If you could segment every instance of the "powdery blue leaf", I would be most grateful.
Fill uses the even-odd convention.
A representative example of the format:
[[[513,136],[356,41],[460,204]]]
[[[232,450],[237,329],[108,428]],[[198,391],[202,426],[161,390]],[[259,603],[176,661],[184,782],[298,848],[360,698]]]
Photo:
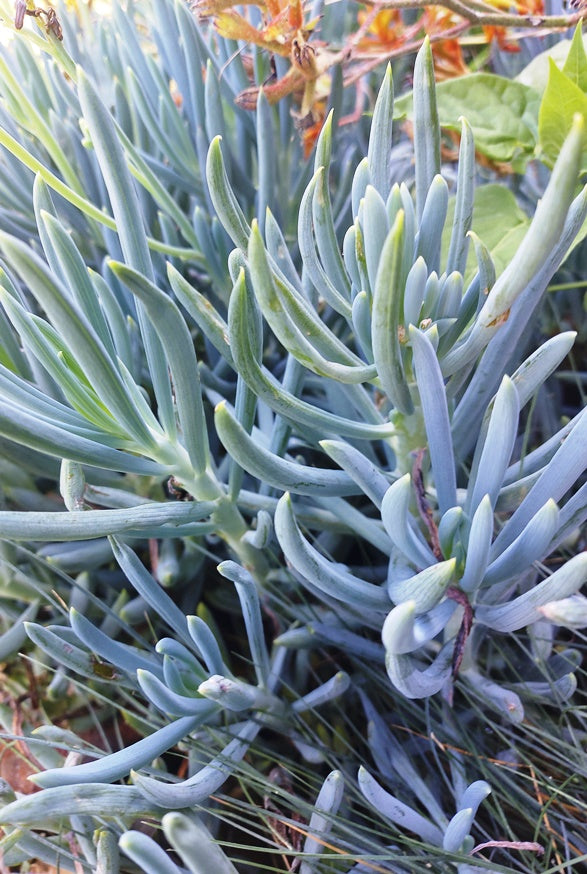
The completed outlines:
[[[373,296],[372,331],[372,342],[374,359],[382,388],[396,408],[401,412],[408,415],[413,412],[413,403],[404,371],[402,351],[400,339],[400,325],[404,288],[403,271],[404,229],[404,212],[400,211],[388,235],[381,252]]]
[[[363,233],[363,242],[369,287],[375,290],[376,278],[382,250],[389,231],[389,225],[385,202],[382,197],[372,185],[368,185],[361,205],[361,225]]]
[[[518,694],[511,690],[503,687],[472,670],[461,671],[461,677],[467,681],[476,697],[484,707],[488,706],[493,710],[502,715],[515,724],[521,723],[524,719],[524,707]]]
[[[235,679],[216,674],[201,683],[198,689],[199,694],[232,712],[239,712],[249,709],[264,711],[280,714],[286,706],[273,695],[259,688]]]
[[[420,221],[417,236],[417,255],[423,258],[430,272],[434,271],[440,274],[440,256],[442,240],[442,235],[446,219],[448,204],[448,186],[442,176],[436,175],[432,180],[429,188]]]
[[[199,818],[188,817],[176,812],[164,814],[162,820],[163,832],[182,860],[194,874],[238,874],[236,869]]]
[[[137,669],[137,679],[142,690],[147,699],[163,712],[174,716],[191,717],[197,717],[201,723],[215,713],[218,709],[215,705],[200,697],[191,697],[179,694],[166,686],[160,679],[148,670]]]
[[[182,439],[195,473],[199,476],[205,472],[208,464],[208,437],[201,393],[198,365],[189,329],[177,306],[168,294],[164,293],[143,275],[121,263],[112,261],[108,265],[116,277],[126,285],[143,304],[162,345],[172,378],[178,417],[182,432]],[[176,454],[179,447],[174,446]]]
[[[405,474],[389,486],[381,502],[381,518],[386,531],[392,541],[397,548],[410,562],[417,566],[428,566],[434,562],[434,555],[413,524],[413,519],[410,509],[410,504],[412,499],[411,474]]]
[[[250,436],[237,420],[224,400],[215,407],[215,424],[218,435],[225,448],[242,468],[262,481],[281,490],[306,495],[349,495],[358,494],[360,489],[347,474],[341,471],[311,467],[281,458],[261,446],[259,441]]]
[[[47,822],[55,818],[77,814],[108,818],[149,816],[152,807],[134,786],[113,786],[95,782],[74,786],[61,786],[54,788],[48,788],[43,792],[27,795],[12,803],[4,806],[0,810],[0,822],[4,825],[24,826]]]
[[[91,762],[73,766],[51,769],[32,776],[31,780],[46,790],[55,787],[76,786],[75,791],[79,792],[81,784],[100,782],[113,782],[127,775],[134,769],[143,767],[174,746],[191,732],[201,721],[200,716],[191,716],[178,719],[129,746]],[[96,814],[95,807],[90,813]],[[132,787],[115,787],[119,789]],[[136,799],[135,792],[131,798]],[[124,811],[119,815],[125,815]]]
[[[389,486],[389,481],[377,466],[354,446],[346,442],[334,440],[324,440],[319,442],[322,448],[353,480],[377,507],[381,506],[382,499]]]
[[[556,599],[560,600],[576,593],[587,580],[587,550],[572,558],[550,576],[513,600],[499,605],[478,605],[475,612],[476,621],[502,632],[510,632],[531,624],[542,618],[540,608]]]
[[[294,712],[299,713],[314,709],[331,700],[338,697],[348,690],[351,684],[351,680],[348,674],[340,670],[329,680],[314,690],[293,702],[292,709]]]
[[[158,676],[162,676],[160,662],[155,659],[149,651],[142,651],[135,647],[113,640],[110,635],[103,632],[74,608],[70,608],[70,624],[80,641],[91,651],[133,677],[138,669],[142,669],[155,672]]]
[[[466,592],[473,592],[482,583],[487,567],[489,553],[493,534],[494,516],[489,496],[485,495],[478,505],[471,523],[467,545],[467,552],[464,572],[459,584],[460,588]]]
[[[554,500],[548,500],[542,508],[532,517],[518,537],[502,552],[491,563],[487,569],[484,578],[484,585],[488,586],[500,581],[512,578],[526,570],[535,562],[543,558],[550,550],[550,544],[558,528],[559,518],[559,510]],[[494,551],[490,550],[490,558]]]
[[[401,694],[410,699],[429,697],[437,693],[452,679],[452,664],[454,652],[454,641],[451,640],[443,646],[439,653],[427,667],[422,668],[422,663],[411,655],[395,654],[389,649],[386,653],[386,668],[388,676],[392,684]]]
[[[240,729],[236,737],[228,743],[221,753],[191,777],[184,781],[176,783],[166,783],[133,772],[134,784],[150,805],[167,810],[175,810],[183,808],[191,808],[204,802],[222,786],[242,759],[261,728],[261,722],[248,721]]]
[[[566,628],[575,629],[583,628],[587,626],[587,597],[577,594],[564,599],[556,600],[548,603],[539,608],[539,612],[552,623]]]
[[[371,183],[385,201],[388,197],[390,190],[392,152],[391,148],[392,140],[394,98],[392,68],[388,63],[378,94],[374,108],[369,137],[367,160]]]
[[[258,398],[266,402],[269,407],[277,413],[297,425],[337,436],[348,436],[371,440],[391,436],[396,429],[390,424],[373,424],[355,421],[322,410],[318,407],[300,400],[293,394],[286,390],[272,374],[261,365],[251,339],[251,308],[248,298],[248,293],[243,270],[234,286],[229,305],[229,333],[235,364],[240,375]]]
[[[232,561],[223,561],[217,568],[221,575],[234,582],[239,599],[247,633],[247,637],[259,686],[264,687],[268,680],[270,669],[269,660],[263,627],[259,595],[255,581],[249,572],[244,568]]]
[[[587,411],[583,411],[579,419],[560,447],[508,522],[497,537],[494,544],[494,554],[503,551],[523,530],[530,520],[549,499],[557,501],[564,496],[569,489],[573,487],[587,466]]]
[[[205,621],[198,616],[191,615],[186,617],[187,624],[189,635],[198,655],[206,665],[209,672],[219,674],[231,674],[224,662],[221,651],[215,636]]]
[[[220,146],[222,136],[216,136],[211,141],[208,153],[206,167],[206,176],[213,205],[222,224],[233,241],[241,250],[246,251],[250,232],[250,228],[239,205],[228,179]]]
[[[414,604],[417,614],[426,613],[440,601],[448,587],[454,579],[456,564],[456,559],[452,558],[448,560],[439,562],[408,578],[398,579],[393,579],[393,572],[388,577],[387,588],[389,596],[396,605],[408,601]]]
[[[153,839],[143,832],[130,830],[121,835],[119,843],[120,850],[139,867],[146,874],[182,874],[181,869],[174,863],[166,852]]]
[[[427,437],[439,508],[441,514],[456,505],[456,475],[451,431],[445,387],[436,353],[427,335],[410,325],[409,336],[413,351],[415,373]]]
[[[427,36],[417,55],[414,68],[413,108],[416,185],[416,200],[418,219],[422,216],[427,195],[434,178],[440,171],[440,130],[436,97],[435,78],[433,61],[429,38]]]
[[[520,408],[524,407],[569,353],[577,336],[575,331],[567,331],[549,339],[535,351],[519,366],[511,377],[518,393]]]
[[[474,513],[484,496],[488,494],[493,508],[502,485],[504,475],[510,460],[518,430],[519,402],[515,387],[509,378],[505,375],[494,400],[486,432],[478,444],[473,463],[467,491],[467,508],[470,514]]]
[[[401,833],[412,832],[425,842],[437,846],[442,846],[442,831],[412,808],[407,806],[385,790],[380,785],[363,766],[360,766],[358,777],[359,787],[364,797],[375,809],[379,815],[393,823],[399,829]]]
[[[466,269],[469,241],[468,233],[471,228],[473,212],[475,165],[475,144],[471,127],[465,118],[461,118],[461,137],[459,149],[457,188],[455,199],[454,214],[450,243],[446,266],[446,272],[458,271],[464,275]]]
[[[364,581],[326,559],[312,546],[303,537],[295,519],[290,497],[286,494],[278,502],[275,512],[275,533],[287,560],[297,572],[310,582],[312,587],[362,612],[366,610],[385,611],[389,606],[388,596],[383,588]]]
[[[315,854],[316,856],[324,850],[324,842],[330,833],[343,798],[344,788],[344,778],[342,772],[337,769],[329,773],[323,783],[315,803],[308,826],[308,834],[305,840],[302,852],[309,855]],[[302,860],[299,868],[300,874],[313,874],[319,861],[320,860]]]
[[[457,602],[451,599],[446,599],[426,613],[417,616],[416,605],[412,599],[397,605],[387,616],[382,628],[381,637],[386,651],[398,655],[414,652],[439,634],[447,625],[457,607]]]

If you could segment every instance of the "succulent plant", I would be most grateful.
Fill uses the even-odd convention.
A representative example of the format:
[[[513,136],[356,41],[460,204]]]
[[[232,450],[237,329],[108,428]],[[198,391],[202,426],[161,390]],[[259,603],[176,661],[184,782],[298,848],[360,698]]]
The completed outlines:
[[[16,42],[0,63],[2,153],[0,426],[5,508],[0,513],[6,615],[21,614],[0,639],[0,652],[12,655],[28,640],[55,671],[54,691],[73,682],[103,714],[122,713],[139,738],[112,751],[47,717],[27,737],[42,792],[7,800],[0,814],[6,865],[36,857],[67,870],[141,871],[234,871],[239,859],[215,842],[224,802],[240,828],[258,807],[264,830],[301,871],[417,871],[429,856],[441,871],[488,867],[471,834],[478,808],[492,789],[490,763],[518,755],[514,735],[533,708],[570,707],[581,653],[556,628],[583,628],[587,554],[576,547],[586,515],[587,418],[582,410],[545,433],[533,433],[528,409],[572,349],[575,333],[566,330],[528,351],[523,341],[549,285],[587,218],[587,191],[577,186],[585,132],[577,116],[524,238],[501,273],[472,227],[476,173],[473,134],[464,120],[454,191],[444,179],[430,45],[424,44],[414,68],[414,185],[401,181],[407,144],[394,141],[392,72],[387,68],[374,107],[365,155],[330,113],[310,164],[303,162],[287,104],[271,108],[260,89],[255,115],[232,104],[248,81],[247,67],[232,43],[213,37],[179,0],[148,4],[156,55],[143,47],[133,5],[114,7],[112,23],[98,26],[99,55],[59,9],[64,43],[42,30]],[[507,861],[540,845],[481,826],[482,848],[501,848]],[[490,765],[470,762],[462,739],[490,725],[503,746],[474,748]],[[158,823],[185,867],[180,867],[153,837],[132,828],[139,818]],[[304,792],[269,771],[285,760]],[[441,765],[433,756],[440,731],[452,755]],[[249,806],[224,787],[234,776]],[[266,72],[258,56],[257,82]]]

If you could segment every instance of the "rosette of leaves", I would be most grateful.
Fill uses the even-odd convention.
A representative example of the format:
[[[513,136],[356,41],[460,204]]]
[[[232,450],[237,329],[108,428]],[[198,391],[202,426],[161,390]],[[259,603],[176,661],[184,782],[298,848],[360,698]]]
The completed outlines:
[[[510,720],[521,721],[526,700],[560,704],[573,694],[576,653],[555,646],[554,626],[577,622],[586,555],[576,555],[548,576],[540,564],[576,535],[587,511],[584,485],[586,418],[581,414],[530,448],[520,442],[520,414],[573,346],[570,332],[553,338],[520,362],[516,348],[551,278],[578,233],[587,212],[586,193],[576,191],[583,133],[577,118],[529,230],[513,260],[498,277],[483,241],[470,235],[475,145],[464,121],[453,220],[442,243],[450,192],[440,173],[440,144],[429,46],[416,62],[414,98],[415,199],[406,185],[392,185],[393,88],[387,72],[374,112],[367,156],[353,174],[347,232],[331,200],[332,125],[325,126],[299,207],[296,247],[262,197],[257,221],[232,182],[223,138],[213,137],[207,150],[205,188],[217,217],[197,257],[169,250],[211,276],[228,249],[229,291],[205,297],[192,270],[154,260],[141,201],[128,169],[137,169],[127,143],[88,76],[78,68],[76,93],[94,155],[99,191],[107,192],[113,214],[107,264],[92,273],[48,188],[56,183],[38,168],[34,191],[39,237],[32,247],[18,235],[2,234],[4,323],[12,354],[0,371],[0,430],[17,461],[62,460],[60,488],[67,511],[1,512],[0,531],[13,542],[84,543],[87,561],[96,540],[104,551],[93,560],[123,578],[156,628],[156,647],[119,606],[91,587],[85,604],[51,626],[20,624],[39,649],[106,701],[118,701],[143,737],[109,755],[52,726],[43,726],[32,741],[41,769],[34,780],[44,791],[8,804],[1,813],[10,858],[76,856],[63,839],[45,839],[37,831],[60,835],[69,818],[87,866],[121,866],[116,844],[147,871],[163,856],[129,830],[136,819],[207,805],[234,772],[268,785],[262,757],[281,755],[275,737],[305,763],[331,765],[335,744],[316,730],[321,708],[358,700],[356,733],[367,736],[307,795],[303,843],[287,851],[318,871],[330,826],[348,870],[374,854],[409,866],[415,846],[467,871],[473,819],[490,786],[471,777],[464,758],[456,754],[446,784],[406,753],[387,723],[392,702],[437,696],[435,725],[453,724],[448,702],[460,693]],[[193,611],[220,579],[199,581],[197,597],[183,591],[181,604],[161,587],[209,570],[200,557],[213,548],[221,575],[233,583],[232,604],[247,632],[233,657],[221,632]],[[499,679],[498,636],[538,625],[529,659],[535,672],[517,684]],[[181,857],[181,830],[198,835],[222,871],[220,858],[200,821],[176,813],[162,823]],[[276,143],[279,117],[259,96],[258,125]],[[188,775],[168,772],[161,756],[181,743]],[[158,581],[143,564],[148,539],[160,542]],[[258,149],[259,180],[273,180],[275,151]],[[169,477],[191,500],[165,501],[159,484]],[[336,661],[333,671],[315,671],[310,657],[318,647]],[[93,758],[84,764],[56,761],[54,746]],[[463,278],[471,237],[478,269],[466,287]],[[379,818],[377,836],[358,827],[375,809]],[[279,796],[303,808],[303,801],[284,790]],[[204,102],[198,124],[215,110]],[[62,188],[67,203],[89,211]],[[184,864],[199,871],[189,852]]]

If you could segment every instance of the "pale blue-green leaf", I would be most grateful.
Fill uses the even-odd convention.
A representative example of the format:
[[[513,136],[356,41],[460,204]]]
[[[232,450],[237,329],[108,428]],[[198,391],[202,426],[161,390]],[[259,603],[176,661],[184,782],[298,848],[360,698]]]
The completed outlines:
[[[409,335],[413,351],[415,372],[427,437],[431,463],[437,495],[439,511],[443,514],[451,507],[456,505],[456,474],[448,408],[443,378],[435,351],[427,335],[410,325]]]
[[[526,288],[528,284],[545,265],[560,240],[575,192],[580,168],[585,124],[580,116],[576,116],[571,130],[562,148],[543,198],[539,202],[530,227],[516,253],[491,290],[472,328],[463,341],[447,354],[443,362],[443,371],[448,377],[477,357],[499,328],[509,317],[511,307]]]
[[[134,786],[111,786],[101,782],[82,785],[62,786],[47,789],[43,792],[25,796],[1,809],[0,820],[1,824],[21,826],[31,825],[74,814],[111,818],[124,817],[138,818],[147,815],[152,811],[152,807]]]
[[[86,486],[86,482],[84,472],[82,466],[76,462],[72,462],[63,458],[60,468],[60,477],[59,484],[60,492],[66,507],[68,511],[84,510],[84,494]]]
[[[434,317],[440,331],[443,321],[452,320],[452,325],[456,324],[459,314],[463,296],[463,278],[461,274],[455,271],[447,276],[444,274],[440,281],[440,292],[434,313]],[[446,329],[441,334],[448,333]]]
[[[309,710],[313,710],[321,705],[342,695],[347,691],[351,684],[351,679],[349,675],[342,671],[338,671],[332,678],[302,697],[294,701],[292,705],[292,710],[296,713],[301,713]]]
[[[495,711],[503,715],[512,722],[518,724],[524,720],[524,709],[519,694],[490,680],[473,670],[461,671],[461,677],[465,679],[475,695],[482,703],[484,707],[488,706]]]
[[[113,413],[119,422],[137,442],[148,450],[154,448],[153,437],[129,399],[121,377],[93,328],[69,301],[66,293],[52,278],[46,266],[36,254],[19,240],[0,233],[2,248],[31,290],[59,332],[67,337],[68,343],[79,364],[107,409]]]
[[[137,648],[116,641],[99,629],[79,612],[75,608],[71,608],[69,616],[71,626],[82,643],[91,651],[133,677],[138,669],[154,671],[161,677],[162,673],[159,660],[154,659],[150,652],[143,652]]]
[[[404,324],[418,326],[420,322],[420,317],[425,297],[428,269],[426,264],[422,257],[418,257],[414,262],[407,276],[404,295],[403,306],[403,316]]]
[[[305,540],[297,524],[293,511],[290,497],[286,494],[278,502],[275,513],[275,532],[286,558],[298,572],[310,582],[312,587],[336,599],[341,600],[354,609],[386,610],[389,606],[388,596],[383,588],[366,582],[350,573],[339,565],[335,565],[325,558]]]
[[[307,495],[351,495],[359,493],[359,488],[345,472],[311,467],[280,458],[262,447],[258,441],[248,435],[223,401],[215,408],[215,424],[218,436],[226,449],[242,468],[265,483],[284,491]]]
[[[188,615],[186,619],[191,642],[195,645],[198,655],[206,665],[210,673],[215,674],[230,675],[230,672],[224,661],[221,651],[215,636],[205,621],[198,616],[192,615]]]
[[[301,627],[292,628],[275,638],[273,642],[275,646],[298,649],[313,649],[322,646],[324,641],[342,649],[350,655],[376,662],[383,663],[384,659],[384,651],[382,646],[349,631],[345,628],[337,628],[328,623],[313,622]]]
[[[132,774],[136,787],[150,804],[168,810],[191,808],[204,802],[221,787],[247,752],[250,744],[255,738],[261,727],[261,722],[248,721],[241,728],[235,738],[225,747],[220,755],[213,759],[193,776],[182,782],[176,783],[163,783],[155,779],[137,774]]]
[[[469,242],[468,233],[471,229],[473,209],[475,166],[475,149],[472,129],[465,118],[461,118],[461,138],[459,150],[458,172],[454,214],[450,243],[446,267],[446,272],[458,271],[464,275],[467,262]]]
[[[409,600],[397,605],[387,616],[381,631],[382,640],[386,651],[397,655],[413,652],[437,636],[445,627],[455,611],[457,604],[453,599],[445,599],[426,613],[418,615],[415,600]]]
[[[202,401],[197,361],[192,339],[185,321],[173,300],[137,271],[118,262],[109,262],[110,270],[142,301],[164,349],[174,387],[176,405],[184,442],[195,472],[199,475],[206,470],[208,459],[208,437]]]
[[[167,267],[169,280],[172,288],[178,299],[192,317],[202,332],[223,358],[234,368],[234,364],[228,340],[228,326],[209,300],[189,283],[170,262]]]
[[[414,126],[414,142],[416,185],[416,200],[418,219],[422,217],[425,202],[433,179],[440,171],[440,130],[436,97],[434,68],[429,38],[427,36],[417,55],[414,70],[413,104]]]
[[[140,831],[131,830],[122,834],[119,840],[119,846],[123,853],[137,865],[144,874],[182,874],[182,870],[174,863],[164,849],[145,833]],[[139,794],[145,805],[144,797]]]
[[[263,549],[270,545],[273,533],[273,523],[272,516],[266,511],[261,509],[257,514],[256,521],[256,527],[248,530],[243,536],[242,540],[257,549]]]
[[[357,166],[354,175],[352,184],[351,195],[352,216],[356,219],[359,213],[360,202],[364,197],[367,186],[372,183],[368,157],[361,160]]]
[[[387,236],[390,230],[385,202],[382,197],[372,185],[368,185],[362,203],[362,216],[361,223],[363,234],[363,241],[369,286],[373,290],[376,286],[376,278],[382,251]]]
[[[410,474],[405,474],[389,486],[382,500],[381,507],[381,516],[384,527],[395,546],[416,566],[429,566],[434,560],[434,555],[417,530],[414,526],[410,505],[413,496]]]
[[[413,412],[413,404],[403,367],[402,352],[399,333],[404,290],[402,264],[404,237],[404,214],[401,210],[386,240],[381,254],[373,298],[372,331],[372,341],[374,358],[382,388],[399,411],[409,415]]]
[[[31,777],[34,783],[46,789],[74,785],[79,792],[78,784],[83,784],[99,782],[114,782],[129,774],[131,770],[143,767],[174,746],[189,734],[200,722],[200,717],[189,716],[173,721],[144,738],[122,749],[91,762],[80,765],[47,770]]]
[[[487,567],[490,548],[493,535],[494,517],[489,495],[485,495],[479,503],[471,521],[467,545],[466,559],[464,571],[458,585],[464,592],[471,592],[476,590],[483,580]]]
[[[354,329],[358,343],[365,357],[369,361],[373,361],[373,353],[371,335],[371,308],[369,296],[366,291],[362,290],[354,297],[351,316]]]
[[[260,364],[256,356],[255,349],[252,345],[250,305],[248,301],[248,292],[243,271],[235,285],[230,299],[229,314],[229,335],[235,363],[239,373],[255,394],[273,410],[299,426],[303,426],[338,436],[348,436],[371,440],[391,436],[395,429],[391,424],[378,425],[358,422],[330,413],[303,401],[286,391],[270,372]]]
[[[190,646],[191,639],[187,629],[187,621],[186,617],[143,565],[137,556],[130,547],[117,537],[111,536],[110,541],[114,555],[122,570],[138,593],[149,605],[155,611],[157,616],[165,621],[178,637]]]
[[[576,593],[587,580],[587,552],[583,552],[572,558],[545,580],[511,601],[497,605],[478,605],[475,612],[476,621],[501,632],[510,632],[531,624],[543,618],[539,608],[556,599],[562,599]]]
[[[544,343],[519,366],[511,377],[519,396],[520,408],[524,407],[546,380],[556,369],[572,348],[577,334],[573,331],[567,331],[549,339]]]
[[[153,503],[149,503],[127,509],[111,509],[93,511],[43,512],[32,512],[4,511],[0,512],[0,528],[3,537],[13,540],[58,541],[70,541],[101,537],[127,531],[139,532],[146,528],[151,529],[170,525],[173,529],[206,516],[214,509],[214,504],[199,504],[195,502],[179,502]]]
[[[117,835],[111,830],[107,828],[100,828],[95,830],[93,837],[93,841],[96,849],[95,874],[120,874],[120,856]]]
[[[557,530],[559,522],[559,510],[554,500],[549,499],[529,521],[515,540],[501,552],[492,548],[489,555],[493,560],[486,571],[483,580],[484,586],[490,586],[503,580],[510,579],[527,570],[534,562],[544,558],[550,548],[550,544]]]
[[[65,636],[67,629],[62,630],[59,626],[54,626],[59,633],[43,626],[30,622],[25,622],[25,629],[27,636],[48,655],[59,663],[81,675],[95,680],[99,678],[103,680],[105,676],[100,671],[100,663],[88,652],[74,645]],[[108,668],[112,679],[116,676],[114,671]]]
[[[87,269],[97,298],[103,311],[114,344],[116,357],[121,360],[130,372],[133,367],[133,356],[131,340],[128,328],[128,320],[113,290],[104,277],[90,268]]]
[[[0,661],[5,662],[15,655],[23,646],[27,639],[27,632],[25,627],[25,623],[33,621],[36,617],[39,606],[39,600],[34,600],[13,622],[11,626],[4,633],[0,635]]]
[[[375,366],[367,366],[336,337],[319,318],[306,299],[292,287],[288,287],[278,276],[272,276],[267,256],[257,223],[253,222],[252,231],[248,249],[249,265],[252,284],[263,315],[277,337],[285,348],[306,367],[319,375],[330,377],[340,382],[359,383],[376,377]]]
[[[234,582],[239,599],[247,633],[247,637],[256,674],[258,684],[262,687],[266,685],[270,671],[269,660],[263,627],[259,595],[255,581],[249,571],[232,561],[223,561],[218,566],[218,572],[224,577]]]
[[[432,663],[422,670],[421,663],[410,655],[394,654],[388,650],[386,654],[386,668],[388,676],[392,684],[401,694],[410,699],[417,699],[432,696],[439,692],[451,679],[454,648],[454,640],[444,645]]]
[[[552,601],[539,608],[539,612],[547,619],[555,625],[571,629],[578,629],[587,627],[587,598],[579,594],[569,596],[570,597]]]
[[[443,837],[443,849],[448,853],[460,853],[464,840],[468,836],[475,817],[475,811],[471,808],[462,808],[451,819],[447,827]]]
[[[79,98],[84,117],[108,192],[123,252],[127,262],[137,270],[152,278],[152,268],[141,210],[135,187],[125,162],[124,155],[111,115],[104,105],[95,88],[82,69],[78,67],[77,76]]]
[[[309,855],[314,854],[318,856],[324,850],[324,842],[332,829],[343,798],[344,790],[344,778],[342,772],[337,769],[329,773],[325,779],[316,800],[310,819],[308,827],[308,833],[303,846],[303,853]],[[319,859],[312,860],[302,860],[299,870],[300,874],[314,874]]]
[[[547,705],[551,705],[555,704],[559,707],[573,696],[577,690],[577,679],[574,674],[570,673],[554,680],[538,681],[529,681],[512,684],[512,689],[516,689],[525,700],[540,702]]]
[[[274,126],[274,111],[268,102],[262,88],[260,88],[257,101],[256,114],[258,179],[257,186],[257,213],[262,234],[265,235],[266,213],[268,208],[275,212],[279,210],[279,204],[276,197],[277,189],[275,182],[279,175],[277,166],[279,151],[277,147]]]
[[[544,469],[563,443],[567,436],[580,421],[583,410],[530,453],[524,455],[509,466],[504,476],[504,488],[511,484],[514,484],[517,480],[523,482],[525,477],[539,473]]]
[[[96,394],[66,343],[49,324],[38,316],[33,315],[12,298],[0,293],[5,311],[19,334],[25,349],[32,354],[59,387],[63,395],[69,403],[86,421],[88,427],[94,426],[98,432],[104,433],[104,443],[115,441],[118,446],[130,444],[131,449],[135,448],[135,441],[130,439],[124,423],[118,423]]]
[[[504,475],[509,463],[517,435],[519,414],[519,402],[516,389],[509,377],[504,376],[493,403],[493,407],[484,437],[477,445],[467,490],[467,512],[472,515],[485,495],[489,495],[492,507],[494,507],[502,484]]]
[[[388,63],[379,91],[373,112],[367,157],[371,183],[385,201],[390,193],[392,151],[391,153],[392,137],[394,94],[393,87],[392,68]]]
[[[376,765],[381,775],[393,782],[399,777],[425,807],[433,821],[442,829],[446,827],[448,821],[438,801],[434,792],[420,775],[409,751],[401,741],[394,736],[387,723],[363,691],[359,690],[360,697],[368,720],[368,741]],[[401,732],[397,735],[401,739]]]
[[[431,181],[420,220],[417,236],[417,255],[423,257],[429,271],[440,272],[440,255],[443,231],[447,213],[448,203],[448,185],[440,175],[436,175]]]
[[[266,216],[265,231],[265,237],[267,249],[271,257],[283,275],[284,279],[298,291],[302,291],[302,285],[293,261],[283,232],[278,222],[271,211],[269,209]]]
[[[384,496],[389,486],[389,480],[375,464],[355,447],[345,441],[331,440],[322,440],[320,445],[330,458],[334,460],[353,480],[379,509]]]
[[[47,236],[51,242],[54,253],[59,262],[63,281],[69,288],[73,299],[99,338],[111,358],[116,361],[116,355],[109,330],[89,275],[88,270],[80,253],[70,235],[59,220],[47,212],[41,211],[40,218],[46,229]]]
[[[310,281],[320,296],[337,312],[348,318],[350,317],[350,305],[348,299],[334,283],[333,279],[327,269],[321,263],[316,250],[316,243],[312,215],[312,207],[319,180],[323,175],[323,171],[319,169],[308,185],[301,199],[298,216],[298,244],[302,261]]]
[[[240,207],[228,179],[220,146],[221,137],[216,135],[210,144],[206,166],[206,176],[213,205],[223,226],[235,244],[244,251],[246,251],[250,234],[250,228]]]
[[[557,502],[574,486],[585,470],[587,463],[587,414],[585,410],[578,421],[520,505],[496,539],[494,546],[495,552],[503,551],[523,530],[531,518],[549,498]]]
[[[449,556],[454,554],[455,549],[459,547],[460,534],[466,518],[460,505],[451,508],[442,516],[438,525],[438,534],[442,552],[444,556]]]
[[[375,809],[380,816],[392,822],[395,826],[399,827],[402,833],[406,831],[415,833],[423,842],[439,847],[442,843],[442,831],[427,819],[386,791],[369,773],[365,768],[361,765],[358,776],[359,787],[364,797]]]
[[[201,821],[193,816],[188,817],[173,811],[164,815],[162,819],[163,830],[165,835],[182,860],[194,874],[238,874],[237,870],[208,830]]]
[[[156,676],[148,670],[138,668],[137,673],[137,680],[142,691],[148,700],[162,712],[173,716],[190,717],[198,717],[199,722],[203,722],[214,714],[218,709],[216,705],[200,697],[189,697],[178,693],[169,688]]]
[[[217,674],[214,674],[199,685],[198,693],[232,712],[239,712],[249,709],[257,710],[279,715],[285,711],[285,704],[280,701],[274,695],[259,688],[235,679]]]
[[[456,566],[456,559],[452,558],[445,561],[439,562],[406,579],[393,579],[393,574],[388,578],[387,587],[389,596],[396,605],[406,601],[415,604],[417,614],[425,613],[438,603],[453,580]]]
[[[317,181],[312,200],[312,213],[315,238],[321,262],[327,275],[338,292],[347,302],[347,308],[350,297],[350,281],[343,262],[337,239],[334,225],[328,180],[328,166],[320,165],[315,169]],[[328,123],[325,123],[321,136],[325,133]]]
[[[479,780],[470,784],[463,793],[458,803],[458,810],[472,808],[475,814],[479,806],[482,802],[491,792],[491,787],[485,780]]]

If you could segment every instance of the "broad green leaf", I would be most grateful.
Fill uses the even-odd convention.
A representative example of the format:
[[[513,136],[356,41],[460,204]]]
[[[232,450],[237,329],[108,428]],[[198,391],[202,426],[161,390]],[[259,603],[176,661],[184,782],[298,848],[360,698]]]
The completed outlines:
[[[583,117],[587,117],[587,96],[584,91],[563,72],[559,70],[555,63],[551,60],[549,64],[549,77],[547,87],[541,103],[539,117],[539,140],[540,156],[549,166],[553,166],[561,150],[563,144],[571,128],[575,114],[580,113]],[[581,165],[581,172],[587,171],[587,150],[584,144]]]
[[[587,92],[587,57],[584,44],[581,24],[578,24],[575,30],[569,51],[566,60],[562,69],[563,73],[583,92]]]
[[[474,136],[476,149],[493,161],[502,163],[516,161],[520,169],[533,154],[537,138],[537,124],[540,96],[534,89],[521,83],[488,73],[477,73],[439,83],[436,87],[436,95],[440,125],[459,132],[461,128],[460,118],[464,116],[470,124]],[[407,95],[396,102],[396,112],[412,115],[412,95]]]

